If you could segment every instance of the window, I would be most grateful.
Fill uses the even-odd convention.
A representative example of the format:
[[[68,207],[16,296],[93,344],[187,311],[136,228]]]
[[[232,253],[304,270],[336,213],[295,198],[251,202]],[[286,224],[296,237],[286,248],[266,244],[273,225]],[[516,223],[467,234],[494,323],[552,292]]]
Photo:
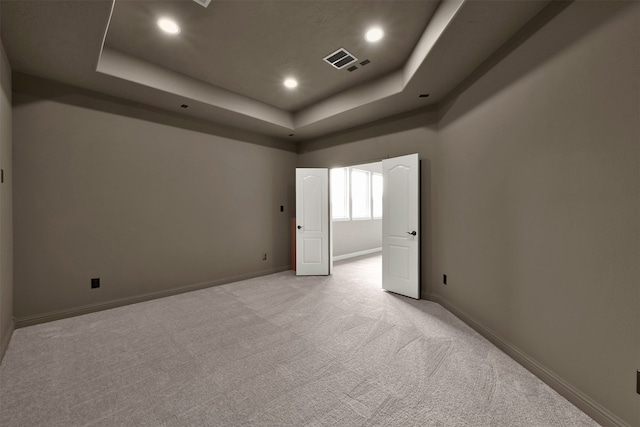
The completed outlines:
[[[352,219],[370,219],[371,215],[370,200],[371,202],[370,172],[356,169],[351,169],[351,214]]]
[[[348,168],[337,168],[335,169],[331,169],[331,192],[332,214],[332,219],[349,219],[350,217],[349,213]]]
[[[373,218],[382,218],[382,206],[383,184],[383,179],[381,174],[377,173],[372,173],[372,188],[371,192],[372,198],[372,208]]]
[[[331,188],[331,207],[332,220],[338,221],[355,219],[355,220],[378,219],[382,218],[382,203],[383,181],[382,173],[372,172],[362,169],[344,167],[346,168],[335,168],[330,170]]]

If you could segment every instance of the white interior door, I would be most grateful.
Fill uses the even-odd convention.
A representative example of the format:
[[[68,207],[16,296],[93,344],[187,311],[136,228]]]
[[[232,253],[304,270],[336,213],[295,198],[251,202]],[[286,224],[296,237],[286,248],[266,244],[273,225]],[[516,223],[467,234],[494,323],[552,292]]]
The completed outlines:
[[[328,275],[330,262],[329,227],[330,227],[328,189],[328,169],[322,168],[296,168],[296,275]]]
[[[417,299],[420,297],[419,262],[420,235],[419,224],[420,213],[419,208],[419,162],[418,153],[404,156],[383,160],[383,216],[382,223],[383,227],[382,242],[383,249],[382,260],[383,266],[382,289]]]

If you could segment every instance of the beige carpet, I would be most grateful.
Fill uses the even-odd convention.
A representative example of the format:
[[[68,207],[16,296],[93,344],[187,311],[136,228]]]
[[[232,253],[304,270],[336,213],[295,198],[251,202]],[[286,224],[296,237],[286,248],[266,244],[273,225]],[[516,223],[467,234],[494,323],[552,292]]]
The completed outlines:
[[[380,256],[338,263],[332,277],[296,277],[292,271],[17,330],[0,369],[0,426],[483,426],[592,426],[596,423],[436,303],[406,299],[380,290]]]

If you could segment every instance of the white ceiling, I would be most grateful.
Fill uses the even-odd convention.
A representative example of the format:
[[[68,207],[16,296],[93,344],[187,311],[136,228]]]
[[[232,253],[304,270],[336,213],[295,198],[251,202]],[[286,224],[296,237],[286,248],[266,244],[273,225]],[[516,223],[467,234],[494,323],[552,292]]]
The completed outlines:
[[[213,122],[226,124],[274,136],[298,140],[314,138],[438,102],[451,91],[485,59],[547,4],[548,0],[489,1],[485,0],[320,0],[213,0],[207,9],[190,0],[159,1],[143,0],[43,1],[1,0],[2,41],[14,70],[97,91]],[[371,63],[352,72],[334,69],[321,59],[342,46],[361,60],[370,59]],[[179,22],[182,32],[175,37],[161,33],[154,24],[159,16],[171,16]],[[375,45],[364,41],[364,31],[375,23],[385,29],[385,37]],[[295,76],[300,83],[297,89],[287,90],[281,83],[286,76]]]

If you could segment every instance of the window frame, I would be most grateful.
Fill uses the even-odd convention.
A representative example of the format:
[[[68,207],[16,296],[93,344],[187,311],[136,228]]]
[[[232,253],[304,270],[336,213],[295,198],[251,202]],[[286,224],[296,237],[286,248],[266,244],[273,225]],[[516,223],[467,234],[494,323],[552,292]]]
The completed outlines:
[[[375,176],[380,176],[382,187],[384,187],[383,177],[382,173],[350,166],[330,168],[330,179],[331,221],[357,221],[378,220],[382,219],[382,210],[380,216],[374,216],[374,205],[373,182]],[[368,216],[362,216],[354,217],[353,212],[353,180],[352,176],[354,172],[366,174],[367,191],[367,208]],[[344,179],[338,180],[342,182],[338,185],[342,185],[344,190],[344,204],[346,213],[346,217],[334,217],[334,199],[333,192],[337,181],[333,176],[335,170],[340,170],[344,171]],[[382,206],[382,196],[379,201]]]
[[[333,204],[333,191],[331,194],[331,221],[351,221],[350,190],[350,174],[349,167],[339,167],[337,168],[330,168],[330,180],[331,188],[333,188],[334,180],[332,174],[334,170],[340,169],[344,170],[344,178],[342,183],[344,190],[344,204],[345,208],[346,216],[342,217],[334,217]]]
[[[351,201],[350,212],[351,219],[359,221],[362,220],[373,220],[372,214],[371,197],[372,197],[371,188],[371,172],[367,170],[355,168],[350,168],[350,196],[351,194],[350,201]],[[358,174],[362,173],[362,174],[366,175],[366,186],[365,195],[364,199],[366,203],[365,212],[367,212],[366,216],[354,216],[353,203],[354,198],[353,197],[354,192],[353,183],[354,182],[353,175],[354,173]]]
[[[371,172],[370,182],[371,204],[371,218],[375,220],[376,219],[382,219],[382,206],[383,200],[384,184],[383,177],[382,173],[375,172]],[[374,207],[375,206],[374,201],[374,194],[373,181],[375,176],[380,176],[381,191],[379,203],[380,203],[380,216],[375,216]]]

